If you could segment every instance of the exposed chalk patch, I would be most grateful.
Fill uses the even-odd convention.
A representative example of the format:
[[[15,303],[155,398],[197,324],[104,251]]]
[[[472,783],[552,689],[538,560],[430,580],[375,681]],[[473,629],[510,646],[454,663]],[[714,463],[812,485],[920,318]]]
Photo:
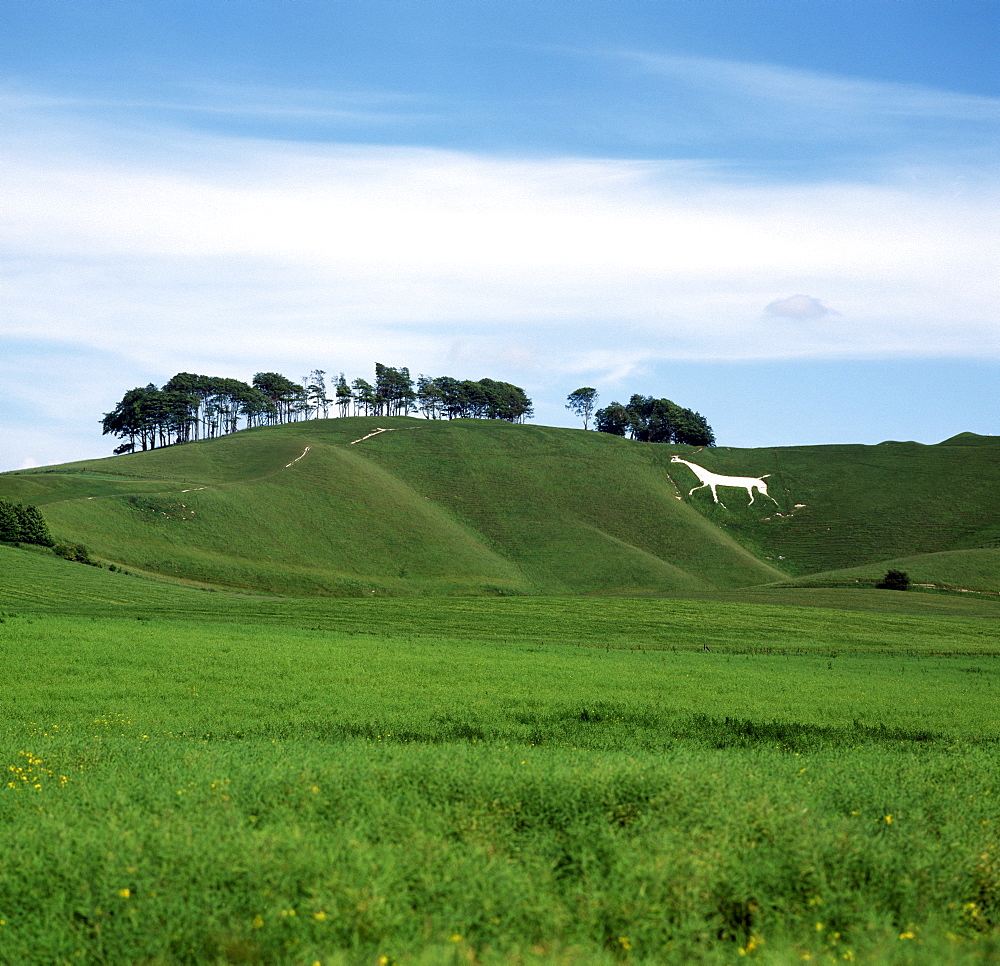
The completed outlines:
[[[395,431],[395,428],[384,429],[379,427],[375,431],[369,434],[351,442],[350,446],[368,439],[378,434],[390,431]]]
[[[286,468],[290,467],[303,458],[309,451],[311,447],[310,446],[306,446],[302,454],[298,457],[292,460],[290,463],[286,464]]]

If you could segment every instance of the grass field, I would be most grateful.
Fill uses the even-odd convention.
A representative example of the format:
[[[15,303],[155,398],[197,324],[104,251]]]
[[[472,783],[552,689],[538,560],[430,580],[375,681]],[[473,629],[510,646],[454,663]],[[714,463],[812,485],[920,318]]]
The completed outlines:
[[[1000,731],[996,602],[939,597],[854,590],[785,590],[814,606],[728,600],[545,598],[284,599],[210,592],[82,566],[31,551],[0,547],[0,648],[5,698],[0,723],[8,780],[0,792],[0,960],[12,963],[713,963],[758,962],[990,963],[1000,954]],[[846,598],[869,603],[866,612],[832,606]]]
[[[903,562],[914,582],[1000,595],[1000,442],[968,433],[933,447],[914,444],[704,450],[630,441],[600,433],[476,420],[439,421],[362,418],[302,421],[144,453],[0,475],[0,498],[39,504],[57,540],[85,544],[103,562],[190,583],[287,595],[339,596],[685,594],[743,588],[819,575],[837,585],[878,578],[890,562]],[[718,473],[767,477],[776,503],[759,498],[749,506],[744,490],[722,489],[723,505],[715,505],[688,468],[669,460],[678,452]],[[379,426],[392,430],[354,444]]]
[[[0,476],[0,497],[39,504],[57,540],[85,543],[105,566],[88,568],[39,548],[0,546],[0,964],[475,964],[992,963],[1000,961],[1000,586],[997,442],[967,435],[941,444],[705,451],[693,458],[717,472],[768,477],[779,506],[747,506],[740,491],[725,491],[722,508],[670,461],[671,448],[546,427],[342,419],[250,431],[212,442]],[[887,566],[901,566],[923,587],[909,594],[871,589]],[[379,422],[394,430],[355,446]]]

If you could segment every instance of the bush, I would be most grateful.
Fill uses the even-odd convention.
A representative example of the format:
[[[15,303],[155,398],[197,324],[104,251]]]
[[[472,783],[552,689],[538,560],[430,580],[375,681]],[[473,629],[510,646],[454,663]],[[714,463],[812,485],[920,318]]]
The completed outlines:
[[[907,573],[899,570],[889,569],[881,581],[876,584],[877,589],[908,590],[910,586],[910,579]]]
[[[52,548],[55,554],[67,560],[93,565],[96,564],[89,555],[89,551],[84,544],[57,544]]]

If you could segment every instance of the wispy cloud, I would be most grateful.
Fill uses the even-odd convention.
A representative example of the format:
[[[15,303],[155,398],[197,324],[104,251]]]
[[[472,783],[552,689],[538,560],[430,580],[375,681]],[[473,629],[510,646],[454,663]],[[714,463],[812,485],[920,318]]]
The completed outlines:
[[[8,412],[19,405],[66,412],[81,392],[94,400],[88,426],[128,387],[185,369],[249,377],[260,368],[278,368],[296,377],[314,367],[363,373],[375,359],[421,371],[513,379],[538,394],[563,376],[609,388],[666,360],[873,358],[932,356],[995,357],[1000,342],[995,271],[997,180],[966,166],[902,169],[877,181],[756,182],[715,162],[505,156],[437,149],[313,143],[229,136],[150,121],[140,126],[23,100],[0,102],[4,147],[0,159],[0,333],[22,347],[4,355],[2,385]],[[43,400],[31,386],[39,367],[64,368],[63,382]],[[81,352],[101,351],[80,367]]]
[[[1000,98],[977,96],[901,83],[842,76],[776,65],[634,51],[621,51],[616,55],[639,66],[648,73],[730,98],[774,104],[786,113],[790,107],[805,110],[816,116],[856,118],[860,116],[913,119],[919,117],[992,123],[1000,123]]]
[[[853,177],[877,180],[907,164],[941,163],[946,166],[994,164],[1000,127],[1000,99],[886,81],[841,76],[763,63],[743,62],[633,50],[576,52],[604,65],[618,77],[624,72],[633,75],[628,108],[607,121],[635,143],[666,146],[681,152],[728,160],[782,180],[791,171],[821,173],[853,171]]]
[[[230,119],[283,120],[292,122],[313,121],[337,125],[344,124],[402,126],[440,117],[442,113],[427,98],[410,93],[358,89],[334,91],[310,88],[200,82],[187,82],[174,84],[167,95],[161,89],[155,97],[89,94],[41,93],[8,81],[0,85],[0,110],[59,114],[67,111],[116,114],[128,113],[173,115],[177,118],[194,115],[207,115]]]
[[[121,132],[67,141],[65,132],[36,127],[32,137],[17,141],[2,161],[5,201],[0,220],[0,248],[5,258],[3,326],[16,335],[133,343],[172,342],[177,333],[233,345],[232,331],[253,328],[258,345],[283,340],[290,325],[301,344],[324,339],[331,328],[347,326],[374,339],[381,328],[410,329],[461,323],[472,333],[528,327],[557,363],[572,327],[600,343],[615,326],[615,344],[693,357],[994,351],[982,338],[995,330],[993,270],[996,185],[983,181],[956,197],[948,180],[875,186],[844,183],[781,186],[722,182],[712,166],[567,158],[519,160],[436,150],[308,145],[158,131],[123,161],[114,156]],[[837,350],[818,333],[799,332],[792,343],[774,328],[781,313],[760,314],[789,291],[808,291],[839,307]],[[877,319],[884,333],[877,341],[865,334]]]

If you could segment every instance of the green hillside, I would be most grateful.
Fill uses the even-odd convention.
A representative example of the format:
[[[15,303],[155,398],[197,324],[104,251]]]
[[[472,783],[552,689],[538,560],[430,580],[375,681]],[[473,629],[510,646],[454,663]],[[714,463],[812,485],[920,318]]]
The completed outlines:
[[[854,567],[813,574],[790,581],[788,586],[803,587],[844,587],[876,584],[890,567],[907,573],[914,587],[998,596],[1000,589],[1000,549],[971,549],[939,552],[900,557]]]
[[[57,541],[85,543],[105,563],[190,583],[283,594],[328,595],[700,593],[744,588],[858,567],[863,570],[831,579],[835,585],[876,576],[883,562],[904,560],[917,581],[985,591],[1000,591],[1000,445],[992,438],[964,435],[936,446],[914,444],[704,450],[635,442],[604,434],[501,422],[374,417],[310,421],[242,432],[219,439],[141,453],[0,475],[0,498],[38,504]],[[758,495],[749,507],[745,490],[722,488],[717,506],[706,487],[687,496],[698,481],[687,467],[670,461],[675,453],[716,473],[752,477],[764,475],[777,504]]]
[[[778,505],[758,495],[750,507],[744,490],[719,490],[727,509],[714,505],[707,489],[696,491],[690,500],[712,521],[761,557],[795,577],[868,565],[848,579],[880,576],[889,565],[918,570],[913,579],[974,589],[1000,591],[1000,570],[996,555],[956,553],[1000,548],[1000,439],[964,434],[936,445],[888,442],[873,446],[841,445],[743,450],[722,447],[698,453],[692,460],[720,474],[755,476],[769,472],[768,486]],[[685,493],[698,482],[686,467],[668,463],[667,469]],[[934,561],[920,561],[923,554],[935,554]]]

